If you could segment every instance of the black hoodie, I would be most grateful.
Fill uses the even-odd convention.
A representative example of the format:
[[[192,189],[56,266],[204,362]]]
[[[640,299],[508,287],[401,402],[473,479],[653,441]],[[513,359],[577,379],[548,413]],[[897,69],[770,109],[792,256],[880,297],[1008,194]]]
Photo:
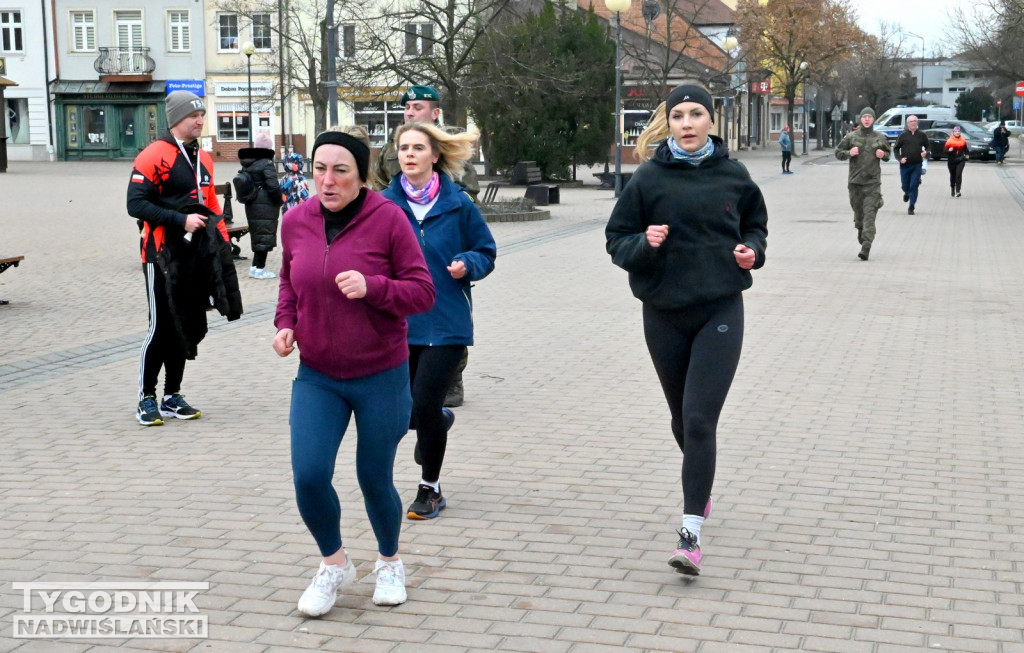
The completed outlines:
[[[727,148],[717,136],[711,136],[716,150],[697,166],[674,158],[666,143],[661,143],[651,160],[641,165],[623,190],[606,227],[606,248],[614,263],[628,271],[631,290],[638,299],[656,308],[665,309],[682,308],[737,294],[753,285],[751,272],[738,267],[733,250],[741,243],[755,251],[754,269],[764,265],[767,231],[767,211],[761,192],[742,164],[729,158]],[[648,225],[669,225],[668,237],[658,249],[647,242],[645,233]]]

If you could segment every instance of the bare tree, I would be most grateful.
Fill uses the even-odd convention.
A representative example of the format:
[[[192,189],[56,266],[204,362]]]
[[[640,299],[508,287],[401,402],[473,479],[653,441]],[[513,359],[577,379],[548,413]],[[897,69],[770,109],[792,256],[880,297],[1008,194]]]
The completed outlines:
[[[1015,81],[1024,79],[1024,51],[1019,46],[1024,40],[1024,4],[1016,0],[979,0],[968,8],[962,5],[953,11],[951,17],[953,34],[959,53],[957,57],[980,69],[988,71],[999,89],[997,94],[1002,95]]]
[[[263,54],[257,53],[254,57],[256,64],[264,70],[285,79],[284,97],[288,98],[298,91],[307,93],[313,105],[316,134],[326,129],[327,120],[329,77],[322,63],[327,61],[325,37],[328,23],[324,3],[320,0],[214,0],[213,7],[219,12],[238,14],[239,18],[238,29],[249,29],[254,14],[270,14],[272,18],[269,28],[281,50]],[[278,20],[279,14],[283,20]]]
[[[347,26],[355,42],[348,52],[341,52],[338,76],[347,85],[367,89],[376,89],[381,95],[393,93],[397,88],[412,84],[429,84],[438,87],[442,97],[441,105],[447,123],[466,126],[467,111],[462,86],[476,47],[489,28],[508,8],[511,0],[384,0],[369,10],[364,3],[349,2],[342,6],[340,21],[343,31]]]
[[[623,26],[635,33],[644,35],[644,39],[623,39],[624,57],[631,62],[632,76],[650,89],[652,97],[662,97],[672,82],[691,77],[707,83],[724,74],[730,72],[735,63],[696,26],[704,21],[718,23],[731,21],[731,15],[719,16],[715,13],[725,8],[719,0],[644,0],[641,10],[642,23],[635,11],[623,16]]]
[[[916,92],[912,78],[904,69],[906,60],[910,58],[912,51],[902,30],[886,23],[881,23],[879,36],[867,35],[850,56],[836,67],[838,76],[843,80],[853,99],[850,109],[855,112],[866,106],[871,106],[878,114],[897,104],[913,102]]]

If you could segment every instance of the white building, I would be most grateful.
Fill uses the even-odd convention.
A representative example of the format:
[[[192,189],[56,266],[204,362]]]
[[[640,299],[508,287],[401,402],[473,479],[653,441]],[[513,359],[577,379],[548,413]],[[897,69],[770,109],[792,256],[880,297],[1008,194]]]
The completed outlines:
[[[5,100],[0,108],[7,138],[7,159],[14,161],[49,160],[53,151],[50,124],[49,97],[47,91],[47,80],[53,76],[53,60],[48,56],[51,20],[49,13],[50,3],[24,2],[0,6],[0,63],[3,69],[0,75],[16,85],[5,86]]]

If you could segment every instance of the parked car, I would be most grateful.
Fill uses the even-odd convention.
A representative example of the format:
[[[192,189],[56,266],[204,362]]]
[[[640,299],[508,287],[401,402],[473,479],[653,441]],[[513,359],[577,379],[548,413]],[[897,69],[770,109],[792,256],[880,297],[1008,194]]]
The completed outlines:
[[[981,160],[994,159],[994,151],[989,144],[991,136],[976,126],[971,124],[971,132],[961,126],[961,131],[968,144],[968,154],[970,159]],[[952,127],[926,129],[924,131],[929,140],[929,158],[933,160],[941,160],[949,157],[945,149],[945,143],[952,135]]]
[[[1019,135],[1024,132],[1024,122],[1017,120],[1006,120],[1005,122],[1008,130],[1015,136]],[[983,124],[983,128],[991,134],[1000,123],[996,121]]]

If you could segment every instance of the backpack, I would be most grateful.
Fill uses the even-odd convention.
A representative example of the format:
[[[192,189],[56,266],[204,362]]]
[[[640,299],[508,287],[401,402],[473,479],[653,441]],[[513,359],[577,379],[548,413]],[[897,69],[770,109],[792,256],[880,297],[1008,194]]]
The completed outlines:
[[[259,188],[252,175],[246,168],[241,168],[232,180],[236,199],[243,204],[249,203],[256,199],[258,194]]]

